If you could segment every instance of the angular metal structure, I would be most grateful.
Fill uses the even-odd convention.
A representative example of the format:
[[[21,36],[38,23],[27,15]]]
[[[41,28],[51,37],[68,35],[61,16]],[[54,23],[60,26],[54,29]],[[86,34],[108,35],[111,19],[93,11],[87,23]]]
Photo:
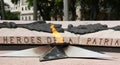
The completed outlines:
[[[72,46],[64,47],[64,48],[60,46],[51,47],[49,46],[40,46],[40,47],[28,49],[23,50],[9,53],[4,54],[0,54],[0,57],[40,57],[40,61],[45,61],[58,59],[69,58],[87,58],[102,59],[112,59],[112,57],[107,55],[103,54],[93,51],[89,50],[79,47]]]

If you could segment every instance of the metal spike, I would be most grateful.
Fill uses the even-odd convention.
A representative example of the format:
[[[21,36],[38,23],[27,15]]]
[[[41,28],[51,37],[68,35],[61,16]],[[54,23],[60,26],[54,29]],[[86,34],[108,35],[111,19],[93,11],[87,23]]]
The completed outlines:
[[[46,61],[50,60],[59,59],[67,57],[63,49],[63,47],[56,46],[53,48],[47,53],[42,57],[43,58],[39,60],[41,61]]]

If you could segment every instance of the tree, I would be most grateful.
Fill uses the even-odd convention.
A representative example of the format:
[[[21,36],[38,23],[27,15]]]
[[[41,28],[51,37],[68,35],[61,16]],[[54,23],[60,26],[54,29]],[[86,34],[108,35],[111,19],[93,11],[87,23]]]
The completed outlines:
[[[6,16],[4,13],[4,17],[6,17],[2,19],[7,20],[18,20],[19,19],[19,15],[18,17],[19,13],[12,13],[8,10],[4,10],[6,14]],[[5,2],[3,7],[8,7],[10,6],[6,3]],[[1,17],[3,12],[2,11],[1,13],[2,9],[1,7],[0,9],[0,15]],[[1,6],[1,4],[0,2],[0,8]]]
[[[44,20],[50,20],[50,18],[51,16],[55,18],[58,17],[62,19],[63,15],[63,0],[38,0],[38,4],[37,2],[39,8],[37,9],[41,12],[40,13]],[[76,3],[76,0],[69,0],[69,11],[70,11],[72,16],[70,20],[75,20],[76,18],[76,5],[75,7]],[[29,2],[28,6],[33,6],[33,1],[31,0],[27,0],[28,4]]]
[[[82,12],[81,17],[82,17],[81,20],[96,20],[97,18],[97,16],[99,12],[99,0],[77,0],[80,2],[81,10],[81,14]]]
[[[38,0],[37,4],[38,8],[38,10],[40,13],[40,14],[43,18],[43,20],[50,20],[51,15],[52,17],[56,17],[57,15],[62,16],[63,14],[62,9],[63,11],[63,0]],[[33,6],[33,0],[27,0],[29,8],[31,6]]]
[[[77,18],[76,13],[76,4],[77,0],[69,0],[69,11],[70,11],[72,16],[70,20],[76,20],[76,16]]]
[[[81,8],[80,12],[81,10],[81,20],[120,20],[120,8],[119,3],[120,5],[120,0],[76,0],[79,1]]]
[[[57,18],[61,18],[62,20],[63,14],[63,7],[64,9],[63,4],[63,0],[37,0],[37,2],[38,10],[44,21],[45,20],[50,20],[50,17],[57,19]],[[69,0],[69,13],[72,13],[70,14],[71,16],[70,20],[76,20],[76,16],[77,18],[76,13],[76,5],[75,7],[77,1],[78,2],[77,0],[76,0]],[[33,5],[33,0],[26,0],[27,4],[28,2],[28,7],[34,6]],[[12,2],[16,4],[19,0],[11,0]]]
[[[51,16],[56,17],[57,15],[62,16],[63,14],[62,9],[63,11],[63,0],[37,0],[37,2],[38,10],[44,21],[45,20],[50,20],[50,18]],[[34,6],[33,5],[33,0],[26,0],[27,4],[28,2],[28,7]],[[16,4],[18,4],[16,3],[20,0],[11,0],[11,2],[12,2]]]

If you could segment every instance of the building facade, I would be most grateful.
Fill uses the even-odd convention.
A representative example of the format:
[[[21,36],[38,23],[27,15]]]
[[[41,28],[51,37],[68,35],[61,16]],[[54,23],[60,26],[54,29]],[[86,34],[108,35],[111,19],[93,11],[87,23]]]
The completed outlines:
[[[27,0],[19,0],[17,4],[14,4],[13,8],[12,6],[10,10],[12,12],[19,12],[20,14],[20,20],[26,20],[24,21],[29,20],[27,21],[33,20],[33,7],[30,7],[29,9],[28,4],[26,1]]]

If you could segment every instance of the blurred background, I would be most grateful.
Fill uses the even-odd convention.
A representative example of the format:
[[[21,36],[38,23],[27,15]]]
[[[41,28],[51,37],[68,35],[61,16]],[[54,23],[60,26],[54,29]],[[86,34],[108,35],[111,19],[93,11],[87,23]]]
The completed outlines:
[[[120,8],[119,3],[120,5],[120,0],[0,0],[0,19],[3,20],[19,20],[30,21],[34,20],[41,21],[45,20],[50,21],[70,21],[83,20],[81,21],[88,20],[94,20],[92,21],[99,20],[120,20]]]

